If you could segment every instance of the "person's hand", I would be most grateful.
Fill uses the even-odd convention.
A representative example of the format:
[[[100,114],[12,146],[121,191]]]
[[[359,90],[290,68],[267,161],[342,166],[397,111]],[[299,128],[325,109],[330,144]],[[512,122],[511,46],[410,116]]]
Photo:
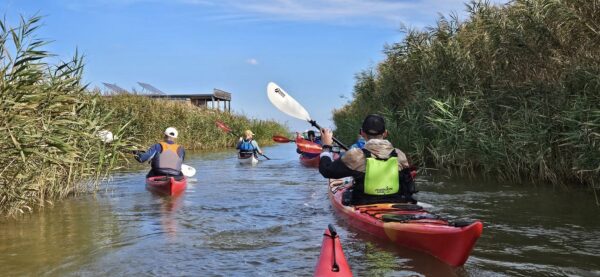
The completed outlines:
[[[333,133],[330,129],[326,128],[325,128],[321,130],[321,140],[324,146],[325,145],[332,145],[333,143]]]
[[[131,153],[136,156],[138,156],[145,153],[145,151],[141,150],[131,150]]]
[[[239,137],[239,141],[242,141],[243,139],[243,137]]]

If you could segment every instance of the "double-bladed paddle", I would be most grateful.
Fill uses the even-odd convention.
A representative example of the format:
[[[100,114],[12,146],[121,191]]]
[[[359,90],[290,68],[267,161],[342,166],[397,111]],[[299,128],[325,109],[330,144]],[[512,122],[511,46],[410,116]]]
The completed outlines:
[[[218,128],[222,130],[226,133],[234,135],[236,137],[240,137],[232,131],[232,130],[228,125],[221,121],[217,120],[216,119],[215,123]],[[256,153],[262,156],[268,160],[272,160],[264,154]]]
[[[308,122],[314,127],[320,130],[322,129],[315,120],[312,120],[309,114],[303,106],[298,103],[295,99],[283,90],[283,89],[273,82],[270,82],[267,87],[267,95],[272,104],[282,112],[291,116]],[[333,141],[337,143],[342,149],[348,150],[348,147],[346,146],[333,136]]]
[[[322,150],[321,146],[315,143],[301,138],[297,138],[296,140],[292,140],[282,136],[275,135],[274,137],[273,135],[273,141],[281,143],[290,143],[288,142],[296,143],[298,148],[300,152],[314,154],[320,154]]]

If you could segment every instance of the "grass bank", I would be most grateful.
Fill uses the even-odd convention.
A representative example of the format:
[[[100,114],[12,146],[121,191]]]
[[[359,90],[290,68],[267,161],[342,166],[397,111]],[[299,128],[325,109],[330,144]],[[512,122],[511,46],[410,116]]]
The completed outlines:
[[[175,127],[179,132],[178,143],[182,144],[188,150],[206,150],[230,147],[234,146],[244,130],[249,129],[253,131],[258,142],[264,145],[272,144],[272,135],[277,134],[288,133],[287,128],[273,121],[250,119],[244,116],[194,106],[185,102],[150,98],[139,95],[128,94],[124,93],[102,97],[101,108],[115,120],[110,130],[118,130],[118,136],[123,137],[137,145],[136,147],[146,147],[162,139],[162,132],[168,127]],[[215,124],[217,120],[226,123],[233,131],[229,134],[218,128]],[[119,126],[126,126],[120,129]]]
[[[378,65],[357,74],[353,101],[333,113],[338,135],[347,141],[354,140],[362,119],[367,113],[379,112],[387,118],[392,140],[400,148],[408,152],[415,163],[432,168],[442,168],[461,175],[483,175],[518,182],[531,182],[570,186],[587,185],[597,188],[600,184],[600,50],[600,0],[517,0],[499,8],[483,1],[472,1],[467,4],[469,17],[463,22],[453,16],[440,18],[436,25],[419,30],[407,30],[404,40],[385,47],[385,60]]]
[[[144,148],[160,139],[162,131],[169,126],[177,127],[181,135],[181,142],[187,149],[212,149],[232,146],[237,138],[227,135],[215,127],[215,120],[219,119],[230,125],[235,130],[252,129],[265,144],[273,133],[286,133],[285,127],[271,121],[251,120],[241,116],[193,107],[185,104],[150,99],[133,95],[100,96],[98,92],[90,92],[82,82],[83,64],[81,56],[77,54],[67,61],[51,64],[53,55],[43,49],[48,42],[37,38],[35,34],[40,24],[40,17],[35,17],[23,20],[15,27],[10,27],[4,21],[0,21],[0,166],[0,215],[9,217],[28,212],[61,198],[98,189],[101,180],[114,170],[131,162],[130,150],[134,148]],[[110,144],[103,143],[98,135],[101,130],[110,130],[119,138]]]

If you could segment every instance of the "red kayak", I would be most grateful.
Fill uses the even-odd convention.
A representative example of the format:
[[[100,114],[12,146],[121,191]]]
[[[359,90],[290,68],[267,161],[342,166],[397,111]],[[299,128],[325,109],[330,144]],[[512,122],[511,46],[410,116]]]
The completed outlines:
[[[173,196],[182,193],[185,189],[187,185],[187,177],[183,176],[181,180],[176,180],[175,177],[167,176],[153,176],[155,177],[150,177],[146,179],[146,188],[150,191],[155,192],[161,194]]]
[[[461,266],[466,262],[477,240],[481,235],[483,228],[482,222],[478,221],[469,222],[463,221],[451,222],[438,216],[425,211],[421,206],[415,204],[399,203],[389,203],[354,206],[346,206],[342,204],[342,195],[348,188],[348,180],[336,179],[329,179],[329,197],[333,206],[340,216],[347,220],[348,224],[367,232],[377,237],[388,240],[399,246],[410,248],[427,253],[454,267]]]
[[[308,157],[304,154],[300,154],[299,158],[302,165],[309,167],[318,167],[320,162],[320,156],[318,155],[314,157]]]
[[[334,227],[330,224],[324,234],[320,255],[315,269],[314,276],[317,277],[325,277],[334,276],[341,277],[352,276],[352,273],[344,255],[339,237]]]

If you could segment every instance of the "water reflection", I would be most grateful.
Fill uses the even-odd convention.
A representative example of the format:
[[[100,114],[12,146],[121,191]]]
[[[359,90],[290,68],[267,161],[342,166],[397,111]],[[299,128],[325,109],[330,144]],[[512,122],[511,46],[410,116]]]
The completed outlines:
[[[593,196],[577,190],[565,193],[542,187],[525,187],[485,181],[451,180],[421,176],[419,183],[419,199],[432,205],[431,211],[453,218],[481,219],[484,223],[484,231],[465,267],[454,269],[426,254],[408,249],[399,249],[355,229],[336,217],[327,197],[326,181],[314,169],[301,166],[295,151],[295,146],[290,144],[267,148],[269,155],[273,160],[260,162],[257,166],[239,166],[233,151],[210,153],[190,153],[186,162],[197,169],[197,182],[190,182],[185,193],[175,198],[153,196],[144,188],[145,168],[116,175],[109,190],[99,195],[68,200],[17,221],[0,222],[0,267],[2,275],[105,276],[154,276],[177,275],[200,276],[310,276],[318,259],[323,229],[330,223],[335,223],[349,263],[356,276],[553,276],[559,275],[600,276],[600,211],[594,204]]]

